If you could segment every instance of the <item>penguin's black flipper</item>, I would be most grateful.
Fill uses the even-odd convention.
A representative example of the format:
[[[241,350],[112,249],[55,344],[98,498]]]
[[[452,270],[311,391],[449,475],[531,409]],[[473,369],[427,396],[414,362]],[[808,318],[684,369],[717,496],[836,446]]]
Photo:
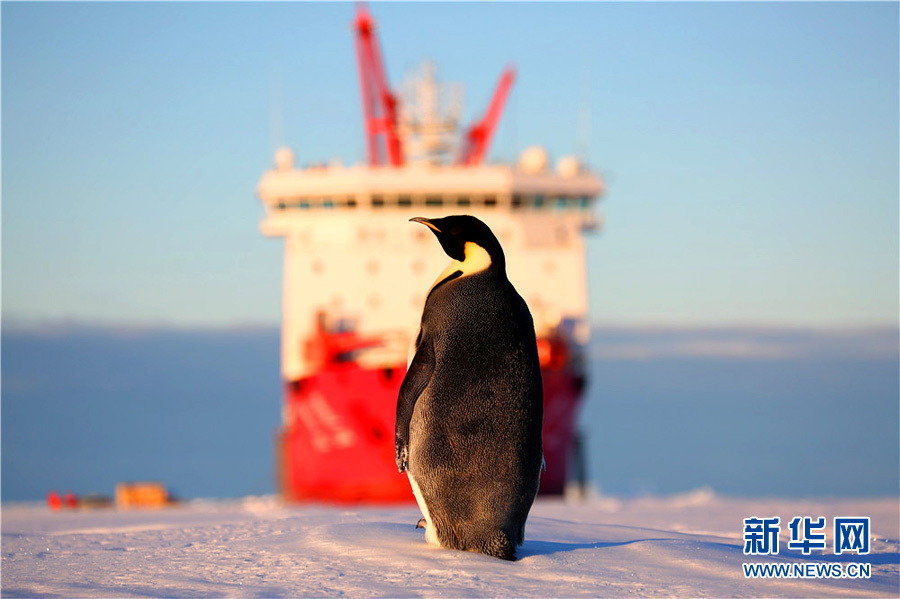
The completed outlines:
[[[434,351],[431,336],[420,330],[420,338],[417,344],[417,349],[400,389],[397,405],[395,431],[395,459],[400,472],[405,471],[408,465],[409,441],[409,427],[416,401],[428,383],[434,370]]]

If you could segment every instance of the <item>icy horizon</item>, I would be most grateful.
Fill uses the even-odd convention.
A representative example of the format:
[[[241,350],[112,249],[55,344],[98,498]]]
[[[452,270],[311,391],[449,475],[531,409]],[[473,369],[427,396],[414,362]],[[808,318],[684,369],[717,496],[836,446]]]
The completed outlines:
[[[900,421],[897,329],[840,330],[721,328],[714,329],[597,327],[588,350],[588,387],[579,426],[586,439],[589,481],[608,496],[670,495],[708,486],[724,496],[877,497],[900,495],[898,455]],[[199,330],[114,328],[78,325],[31,328],[4,324],[2,332],[2,500],[41,500],[50,489],[109,494],[120,480],[160,479],[181,497],[238,497],[274,493],[273,435],[279,424],[282,394],[279,370],[280,330],[275,326]]]
[[[844,351],[848,355],[882,358],[900,358],[900,325],[886,323],[815,325],[761,323],[757,324],[625,323],[591,322],[591,358],[644,359],[658,357],[689,357],[762,358],[767,359],[813,357],[824,355],[838,356]],[[0,330],[4,334],[50,337],[90,333],[115,336],[182,334],[260,335],[270,333],[280,335],[280,324],[247,321],[223,324],[160,322],[102,322],[75,318],[33,320],[4,316]]]

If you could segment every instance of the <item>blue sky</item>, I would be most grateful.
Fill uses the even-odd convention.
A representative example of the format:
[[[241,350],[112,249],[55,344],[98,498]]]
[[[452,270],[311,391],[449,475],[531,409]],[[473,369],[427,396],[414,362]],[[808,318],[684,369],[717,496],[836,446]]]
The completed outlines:
[[[466,120],[484,109],[503,64],[515,62],[519,74],[492,148],[492,159],[512,159],[525,147],[540,142],[555,158],[583,148],[590,164],[607,178],[609,191],[601,206],[607,228],[588,242],[592,320],[602,324],[853,326],[898,324],[898,163],[898,3],[461,3],[375,3],[370,7],[377,20],[389,76],[394,86],[425,57],[437,62],[441,79],[466,83]],[[278,142],[293,146],[299,163],[340,157],[348,164],[362,159],[363,141],[350,23],[354,9],[351,3],[2,3],[2,292],[4,321],[78,320],[92,323],[197,326],[279,323],[282,244],[257,232],[262,211],[253,191]],[[590,113],[590,128],[579,130],[579,114]]]

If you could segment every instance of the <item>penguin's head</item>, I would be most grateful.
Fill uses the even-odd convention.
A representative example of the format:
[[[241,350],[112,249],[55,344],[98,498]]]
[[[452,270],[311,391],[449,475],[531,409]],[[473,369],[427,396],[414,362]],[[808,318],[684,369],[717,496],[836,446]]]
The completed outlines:
[[[445,252],[449,257],[472,270],[495,269],[505,272],[505,258],[501,245],[489,227],[479,219],[469,215],[455,215],[434,219],[419,217],[412,218],[409,222],[418,222],[430,228],[437,238]]]

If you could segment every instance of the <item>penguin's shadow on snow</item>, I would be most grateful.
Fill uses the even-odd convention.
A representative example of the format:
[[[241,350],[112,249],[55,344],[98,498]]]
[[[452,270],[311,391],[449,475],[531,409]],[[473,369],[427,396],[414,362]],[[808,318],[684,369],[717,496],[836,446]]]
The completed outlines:
[[[600,549],[628,545],[642,542],[665,541],[671,541],[671,538],[640,538],[626,541],[604,542],[563,542],[536,540],[526,538],[525,542],[516,551],[517,559],[539,555],[547,555],[583,549]],[[374,524],[372,528],[380,534],[395,535],[402,530],[407,533],[411,531],[424,537],[424,529],[416,529],[414,521],[410,519],[411,524],[394,522],[385,522]]]
[[[517,554],[518,559],[538,555],[547,555],[583,549],[603,549],[612,547],[623,546],[641,542],[654,541],[664,541],[672,539],[660,538],[643,538],[628,541],[610,542],[564,542],[533,540],[526,539],[525,543],[518,549]]]

